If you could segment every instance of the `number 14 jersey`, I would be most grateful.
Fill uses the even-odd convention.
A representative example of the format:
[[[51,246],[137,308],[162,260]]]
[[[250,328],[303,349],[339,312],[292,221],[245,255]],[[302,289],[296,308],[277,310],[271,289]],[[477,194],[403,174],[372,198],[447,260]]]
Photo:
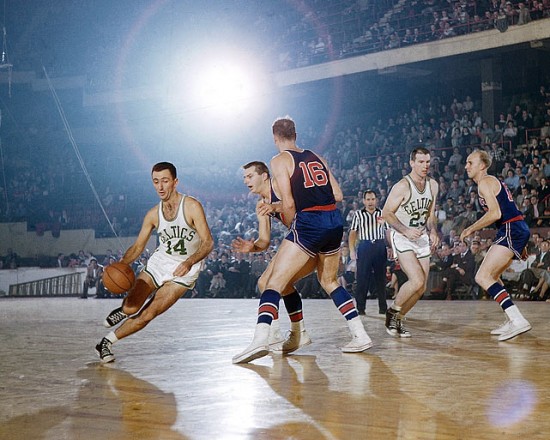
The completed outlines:
[[[162,200],[159,204],[158,209],[159,222],[157,230],[159,241],[159,245],[156,251],[164,254],[180,261],[184,261],[198,250],[201,241],[197,231],[190,226],[185,219],[184,210],[184,204],[186,196],[182,194],[182,198],[178,207],[176,217],[172,220],[167,220],[163,214],[162,205]]]

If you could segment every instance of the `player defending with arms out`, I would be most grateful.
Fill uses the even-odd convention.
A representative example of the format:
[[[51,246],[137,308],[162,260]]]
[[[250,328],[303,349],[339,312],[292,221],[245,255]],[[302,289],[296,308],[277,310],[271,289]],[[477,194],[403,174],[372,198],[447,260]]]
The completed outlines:
[[[260,196],[256,208],[259,234],[257,240],[245,240],[240,237],[233,241],[232,246],[235,251],[247,253],[264,251],[269,247],[271,232],[271,218],[275,218],[284,223],[281,213],[282,205],[274,187],[267,165],[259,161],[254,161],[243,165],[244,182],[251,192]],[[317,260],[312,258],[303,269],[299,271],[282,292],[285,307],[295,311],[290,315],[291,325],[291,332],[299,333],[304,330],[302,315],[302,300],[294,285],[298,280],[309,274],[315,269]],[[274,318],[271,325],[268,345],[276,351],[281,351],[286,354],[294,351],[299,347],[286,341],[286,343],[279,345],[282,341],[279,328],[279,320]],[[268,266],[258,281],[258,288],[261,294],[265,289],[266,281],[273,269],[274,258]],[[303,334],[302,346],[307,345],[311,342],[307,334]]]
[[[469,177],[477,184],[480,203],[486,212],[483,216],[462,232],[460,239],[464,240],[476,231],[495,223],[498,229],[497,234],[483,261],[475,277],[475,281],[498,303],[506,314],[508,318],[506,322],[491,332],[492,335],[498,335],[498,341],[504,341],[512,338],[531,329],[531,325],[523,316],[508,294],[500,279],[501,275],[511,263],[514,258],[521,259],[530,236],[529,229],[515,203],[511,194],[506,185],[493,176],[486,174],[492,162],[489,155],[486,151],[476,150],[467,157],[465,169]]]
[[[411,172],[393,186],[383,209],[382,216],[391,228],[391,240],[394,253],[408,279],[400,288],[393,303],[386,313],[386,331],[392,336],[406,338],[411,336],[410,332],[403,326],[403,318],[408,313],[421,297],[426,290],[429,272],[431,250],[435,249],[439,241],[437,229],[437,220],[434,214],[435,201],[438,193],[438,185],[436,181],[428,176],[430,164],[430,153],[427,149],[420,147],[411,151],[410,162]]]
[[[115,359],[111,349],[112,344],[144,328],[150,321],[170,308],[186,291],[194,286],[202,266],[202,260],[209,254],[213,247],[213,240],[201,203],[192,197],[181,194],[177,190],[178,181],[176,169],[172,163],[160,162],[152,167],[152,182],[161,202],[147,212],[137,239],[120,260],[129,265],[141,255],[152,233],[156,228],[160,244],[149,259],[145,268],[138,276],[134,285],[120,307],[112,311],[105,320],[104,326],[112,327],[124,321],[116,330],[111,332],[102,339],[96,347],[96,351],[103,363],[111,362]],[[155,291],[154,295],[144,307],[145,301]]]
[[[337,282],[337,274],[339,263],[339,251],[343,233],[343,221],[341,213],[336,206],[336,201],[341,201],[343,196],[340,187],[327,166],[326,161],[311,151],[299,148],[296,144],[296,134],[294,121],[289,118],[282,118],[275,121],[272,127],[274,142],[279,152],[271,161],[271,166],[277,187],[281,194],[283,219],[287,222],[291,219],[290,231],[279,248],[274,259],[271,273],[267,279],[266,287],[260,298],[258,317],[253,341],[244,351],[233,358],[233,363],[245,363],[268,354],[269,329],[272,320],[278,316],[278,306],[281,294],[298,273],[318,257],[316,266],[320,284],[330,296],[342,314],[346,318],[353,340],[341,349],[345,352],[361,352],[371,347],[372,343],[363,326],[350,294]],[[298,348],[304,345],[309,339],[299,322],[293,322],[291,332],[285,346]],[[285,302],[290,317],[298,311]]]

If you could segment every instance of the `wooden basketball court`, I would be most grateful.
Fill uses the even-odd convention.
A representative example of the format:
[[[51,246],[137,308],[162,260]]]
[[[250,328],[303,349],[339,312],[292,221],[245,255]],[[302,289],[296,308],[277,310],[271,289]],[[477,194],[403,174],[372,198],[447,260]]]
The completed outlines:
[[[377,314],[377,305],[370,300],[364,321],[376,346],[362,354],[341,354],[339,347],[349,341],[347,326],[330,300],[304,300],[305,321],[314,343],[290,356],[270,355],[245,366],[232,365],[230,358],[248,345],[254,330],[257,300],[205,299],[184,299],[142,331],[114,345],[115,364],[101,366],[93,347],[107,331],[100,325],[107,312],[119,305],[119,300],[44,299],[0,299],[0,439],[117,439],[437,439],[550,439],[550,338],[548,332],[549,303],[518,303],[521,310],[533,325],[533,330],[508,342],[498,342],[488,333],[505,318],[496,303],[489,301],[420,301],[406,322],[414,337],[408,340],[395,340],[385,333],[382,316]],[[288,328],[288,319],[281,311],[281,328]]]

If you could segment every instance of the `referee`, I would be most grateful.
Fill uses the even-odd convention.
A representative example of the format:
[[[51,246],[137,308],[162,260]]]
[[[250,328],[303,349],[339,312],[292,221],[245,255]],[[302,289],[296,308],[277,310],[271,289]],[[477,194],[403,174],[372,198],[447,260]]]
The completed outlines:
[[[351,259],[357,262],[356,283],[356,295],[357,309],[360,315],[365,315],[367,292],[375,293],[379,304],[379,314],[385,314],[387,309],[385,285],[387,254],[385,240],[385,224],[381,216],[383,212],[377,207],[378,199],[376,193],[368,188],[363,195],[364,208],[355,212],[353,216],[349,233],[349,246]]]

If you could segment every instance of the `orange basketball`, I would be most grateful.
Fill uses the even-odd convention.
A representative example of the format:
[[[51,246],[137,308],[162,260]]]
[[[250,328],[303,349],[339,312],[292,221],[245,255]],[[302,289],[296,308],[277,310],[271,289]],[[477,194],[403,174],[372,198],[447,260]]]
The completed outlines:
[[[114,294],[121,294],[126,292],[131,289],[135,281],[135,276],[134,272],[130,266],[120,262],[116,262],[105,267],[102,278],[105,288]]]

